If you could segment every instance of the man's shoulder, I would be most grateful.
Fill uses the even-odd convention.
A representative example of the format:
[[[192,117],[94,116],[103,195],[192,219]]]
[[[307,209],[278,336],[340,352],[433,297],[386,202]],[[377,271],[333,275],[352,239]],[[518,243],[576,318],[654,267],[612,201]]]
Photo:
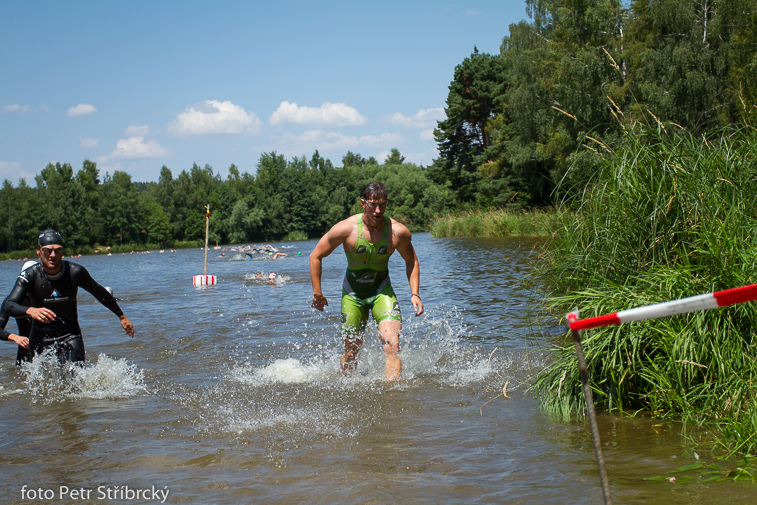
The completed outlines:
[[[411,233],[409,229],[403,224],[391,218],[392,234],[399,239],[405,239],[409,240],[411,237]]]
[[[357,225],[357,215],[353,215],[337,223],[333,226],[329,232],[333,237],[347,237],[356,229]]]
[[[63,267],[64,271],[68,272],[73,278],[77,278],[82,275],[87,275],[88,271],[85,267],[77,263],[72,262],[67,260],[63,260]]]
[[[44,275],[44,271],[41,263],[37,263],[32,265],[21,272],[18,277],[21,281],[27,282],[41,275]]]

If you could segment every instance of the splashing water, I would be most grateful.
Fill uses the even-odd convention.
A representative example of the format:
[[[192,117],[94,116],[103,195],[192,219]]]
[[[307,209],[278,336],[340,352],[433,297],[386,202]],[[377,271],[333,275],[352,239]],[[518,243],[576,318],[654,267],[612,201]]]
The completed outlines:
[[[492,357],[491,353],[466,342],[469,330],[462,321],[457,308],[449,310],[439,309],[419,320],[407,320],[401,335],[402,383],[411,383],[417,380],[438,382],[453,386],[463,386],[470,383],[483,382],[515,365],[510,357]],[[341,338],[332,340],[336,345],[323,345],[324,335],[306,331],[302,335],[292,336],[286,358],[275,357],[266,363],[242,361],[240,356],[225,377],[231,381],[254,386],[267,384],[320,383],[327,387],[333,387],[333,383],[342,379],[340,372]],[[385,381],[385,357],[379,338],[376,324],[371,322],[366,329],[363,346],[359,353],[357,371],[351,375],[350,382],[365,382]]]
[[[229,375],[231,379],[243,383],[257,385],[268,383],[297,383],[310,382],[323,377],[328,374],[333,365],[322,362],[303,363],[297,359],[291,358],[286,359],[279,359],[267,366],[261,369],[250,368],[249,366],[235,366],[232,370]]]
[[[199,431],[211,434],[223,433],[238,436],[241,443],[262,447],[275,453],[283,447],[294,447],[328,439],[344,440],[366,436],[376,425],[393,416],[392,412],[425,401],[416,397],[418,391],[424,391],[423,396],[477,395],[481,403],[503,395],[503,385],[510,392],[515,391],[527,372],[524,368],[533,365],[533,358],[471,344],[471,330],[459,309],[439,307],[429,311],[421,318],[405,318],[401,339],[402,377],[397,381],[385,381],[385,355],[378,338],[377,325],[371,320],[366,332],[363,346],[359,354],[357,370],[346,378],[340,371],[342,344],[337,322],[326,328],[305,324],[301,333],[291,327],[289,336],[273,343],[261,340],[255,348],[240,346],[214,382],[201,389],[180,389],[174,392],[174,400],[199,414],[199,418],[190,420]],[[259,338],[261,327],[245,326],[240,332],[244,338]]]
[[[277,286],[281,286],[287,284],[291,279],[291,277],[285,274],[277,273],[273,283],[271,283],[269,279],[271,272],[262,272],[250,273],[243,274],[245,281],[254,283],[259,284],[269,284]]]
[[[24,382],[34,401],[52,402],[65,400],[86,398],[95,399],[128,397],[147,391],[142,370],[122,359],[115,360],[104,354],[99,355],[96,363],[87,363],[82,366],[72,364],[60,365],[53,352],[49,351],[35,358],[34,362],[22,364],[21,370],[26,376]]]

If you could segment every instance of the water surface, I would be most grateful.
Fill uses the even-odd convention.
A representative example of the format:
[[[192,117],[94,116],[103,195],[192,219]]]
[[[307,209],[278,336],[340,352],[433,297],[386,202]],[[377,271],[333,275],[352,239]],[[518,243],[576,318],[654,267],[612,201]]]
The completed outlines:
[[[0,488],[4,503],[30,503],[22,497],[22,488],[54,492],[55,498],[41,503],[154,503],[160,499],[129,500],[128,490],[168,490],[166,503],[277,504],[602,503],[590,433],[584,423],[561,424],[544,417],[526,389],[533,373],[545,364],[537,344],[549,337],[534,335],[525,318],[530,296],[521,283],[534,256],[533,242],[516,239],[437,239],[423,233],[413,236],[422,271],[421,291],[427,314],[413,318],[409,289],[399,254],[392,259],[392,279],[406,320],[402,339],[403,379],[393,384],[383,381],[383,357],[371,325],[356,375],[346,379],[339,374],[339,298],[345,259],[338,251],[324,261],[324,292],[331,304],[323,315],[309,308],[311,289],[307,257],[316,241],[276,244],[289,256],[273,261],[229,251],[209,251],[208,272],[219,277],[217,286],[195,290],[191,277],[203,271],[202,249],[75,258],[102,284],[111,286],[138,334],[128,339],[115,317],[84,291],[78,297],[89,366],[72,380],[59,378],[42,360],[23,372],[13,366],[15,351],[9,343],[0,344],[0,461],[4,476]],[[672,483],[646,480],[695,461],[693,451],[682,442],[677,426],[600,415],[607,467],[616,503],[757,503],[757,490],[736,482]],[[0,262],[0,288],[9,291],[23,262]],[[89,499],[60,496],[60,486],[90,492]],[[277,272],[280,281],[272,287],[267,281],[268,272]]]

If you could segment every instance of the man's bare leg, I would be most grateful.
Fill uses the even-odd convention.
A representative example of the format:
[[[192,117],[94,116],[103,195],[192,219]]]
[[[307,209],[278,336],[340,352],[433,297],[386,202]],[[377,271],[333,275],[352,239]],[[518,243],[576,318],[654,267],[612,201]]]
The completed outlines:
[[[344,351],[341,357],[341,374],[348,377],[357,367],[357,363],[356,359],[363,342],[363,333],[345,333],[344,342]]]
[[[388,381],[396,380],[400,378],[402,366],[399,354],[399,340],[402,323],[399,321],[389,319],[385,319],[378,324],[379,336],[385,353],[386,361],[385,374]]]

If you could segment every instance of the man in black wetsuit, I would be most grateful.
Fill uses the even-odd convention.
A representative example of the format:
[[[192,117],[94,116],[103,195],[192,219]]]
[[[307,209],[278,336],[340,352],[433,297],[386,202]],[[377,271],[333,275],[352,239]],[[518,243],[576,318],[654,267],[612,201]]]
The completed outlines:
[[[5,301],[4,310],[12,317],[29,316],[33,322],[29,340],[29,358],[50,348],[54,348],[59,362],[84,362],[85,358],[84,346],[78,320],[78,314],[76,298],[79,286],[89,292],[101,303],[119,317],[121,325],[129,336],[133,337],[134,331],[131,323],[124,315],[115,299],[105,288],[94,281],[87,270],[80,265],[63,260],[63,241],[61,236],[56,230],[48,229],[39,234],[37,253],[40,259],[40,263],[29,268],[20,275],[11,293]],[[22,305],[25,296],[29,296],[30,306]]]

